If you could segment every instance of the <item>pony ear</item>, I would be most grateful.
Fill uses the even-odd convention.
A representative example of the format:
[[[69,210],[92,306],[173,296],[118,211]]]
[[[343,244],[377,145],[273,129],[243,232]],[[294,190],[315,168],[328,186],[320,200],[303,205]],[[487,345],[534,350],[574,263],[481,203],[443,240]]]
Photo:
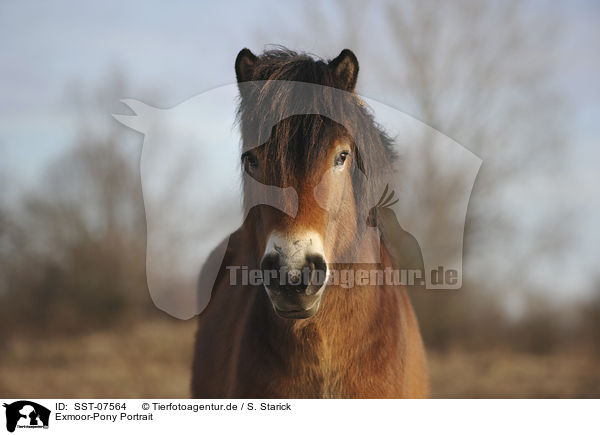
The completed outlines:
[[[256,65],[257,57],[247,48],[243,48],[238,54],[235,63],[235,70],[238,83],[247,81],[251,80],[253,73],[254,68]]]
[[[329,67],[333,73],[337,87],[348,92],[353,92],[356,85],[359,68],[358,60],[353,52],[348,49],[344,49],[337,57],[329,62]]]

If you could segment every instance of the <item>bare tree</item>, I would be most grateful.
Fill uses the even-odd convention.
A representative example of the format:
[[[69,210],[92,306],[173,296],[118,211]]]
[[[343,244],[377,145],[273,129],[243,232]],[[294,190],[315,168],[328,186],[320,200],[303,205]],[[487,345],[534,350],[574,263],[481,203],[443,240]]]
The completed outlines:
[[[137,157],[134,150],[127,150],[119,126],[111,121],[104,130],[91,129],[82,117],[79,139],[41,175],[39,187],[1,209],[2,278],[0,293],[0,320],[3,325],[0,329],[15,332],[73,333],[111,325],[127,316],[154,311],[147,290],[145,280],[145,222]],[[110,119],[110,109],[100,101],[88,97],[80,103],[85,110],[100,112],[106,119]],[[124,91],[113,82],[102,87],[102,94],[114,101]]]

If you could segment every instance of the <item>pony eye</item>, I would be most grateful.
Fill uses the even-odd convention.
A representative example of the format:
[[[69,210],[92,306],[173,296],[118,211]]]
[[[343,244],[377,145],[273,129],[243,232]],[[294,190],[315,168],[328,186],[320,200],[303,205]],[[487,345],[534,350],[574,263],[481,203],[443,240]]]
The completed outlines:
[[[256,156],[252,153],[250,152],[245,152],[242,156],[242,161],[244,165],[247,170],[255,170],[258,166],[258,160]]]
[[[343,166],[345,163],[346,159],[349,154],[349,152],[347,151],[342,151],[336,156],[334,164],[336,166]]]

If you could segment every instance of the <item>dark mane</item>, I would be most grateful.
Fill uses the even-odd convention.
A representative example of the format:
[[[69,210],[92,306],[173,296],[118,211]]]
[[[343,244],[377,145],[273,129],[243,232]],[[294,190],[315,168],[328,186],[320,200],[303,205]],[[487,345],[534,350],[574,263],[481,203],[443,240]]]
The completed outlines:
[[[258,81],[265,80],[283,80],[304,82],[336,87],[333,77],[328,70],[326,60],[303,53],[300,54],[296,52],[280,46],[279,48],[266,51],[259,57],[259,61],[254,70],[252,80]]]
[[[292,181],[290,177],[322,158],[327,148],[324,144],[331,138],[345,136],[352,141],[357,156],[358,168],[369,180],[370,189],[360,185],[355,186],[355,191],[367,202],[372,201],[371,196],[381,195],[381,188],[375,180],[391,176],[391,163],[395,157],[391,148],[391,139],[376,123],[367,107],[354,92],[345,92],[336,80],[327,60],[281,48],[266,51],[256,58],[256,63],[247,82],[239,83],[241,98],[237,116],[241,126],[244,151],[260,146],[265,146],[264,158],[270,171],[269,179],[285,185]],[[361,184],[358,174],[355,183]]]

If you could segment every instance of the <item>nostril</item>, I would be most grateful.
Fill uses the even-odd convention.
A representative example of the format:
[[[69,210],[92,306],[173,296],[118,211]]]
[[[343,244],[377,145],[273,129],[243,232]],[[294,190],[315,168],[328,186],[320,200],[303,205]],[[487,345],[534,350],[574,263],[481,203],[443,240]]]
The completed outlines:
[[[261,262],[261,270],[265,271],[270,270],[278,270],[280,266],[279,265],[279,255],[275,253],[273,253],[265,255]]]
[[[317,270],[325,272],[327,271],[327,265],[325,260],[323,256],[319,254],[314,254],[312,255],[308,255],[306,258],[307,263],[309,267],[313,270]]]
[[[327,274],[327,264],[324,257],[319,254],[313,254],[306,257],[307,264],[311,271],[311,286],[315,293],[325,282]]]
[[[262,273],[263,283],[268,289],[275,292],[279,292],[280,290],[278,283],[279,279],[280,259],[279,254],[275,253],[271,253],[264,256],[262,260],[260,265]]]

